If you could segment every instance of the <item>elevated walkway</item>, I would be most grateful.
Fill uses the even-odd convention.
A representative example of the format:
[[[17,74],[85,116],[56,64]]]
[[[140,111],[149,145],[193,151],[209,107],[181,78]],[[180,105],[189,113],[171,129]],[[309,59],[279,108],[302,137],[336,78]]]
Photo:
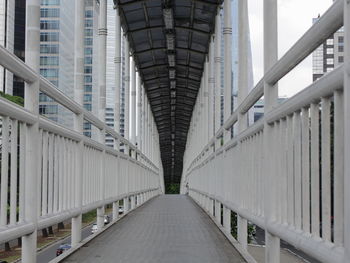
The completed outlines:
[[[163,195],[152,200],[133,212],[87,244],[75,253],[62,262],[99,262],[132,263],[185,263],[189,262],[194,263],[231,263],[246,262],[229,242],[206,214],[191,200],[187,196],[177,195]]]

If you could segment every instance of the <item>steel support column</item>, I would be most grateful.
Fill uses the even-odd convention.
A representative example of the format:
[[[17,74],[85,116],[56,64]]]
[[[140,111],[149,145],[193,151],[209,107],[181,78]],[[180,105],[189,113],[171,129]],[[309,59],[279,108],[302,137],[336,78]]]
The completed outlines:
[[[39,142],[39,126],[37,121],[35,124],[28,126],[26,136],[25,156],[26,156],[25,168],[26,174],[25,192],[24,217],[28,222],[32,222],[35,227],[33,232],[22,237],[22,261],[28,263],[36,263],[37,237],[38,203],[37,195],[38,175],[39,170],[38,163],[37,149]],[[40,0],[26,0],[26,39],[25,43],[26,57],[26,62],[39,76],[39,59],[40,55],[39,51],[40,45]],[[37,115],[39,114],[38,110],[39,100],[39,78],[35,82],[25,85],[25,108]]]
[[[136,142],[136,98],[136,75],[135,62],[133,57],[131,60],[131,108],[131,123],[130,127],[131,131],[131,141],[134,145]]]
[[[350,63],[349,65],[350,57],[350,0],[344,0],[344,37],[345,43],[344,47],[345,55],[344,62],[345,60],[344,83],[344,144],[344,198],[343,196],[344,204],[344,218],[343,222],[348,222],[344,224],[344,239],[345,257],[344,262],[350,262],[350,225],[347,223],[350,222],[350,192],[349,188],[350,182],[350,136],[349,138],[350,130]]]
[[[75,101],[82,105],[83,105],[84,79],[84,43],[85,7],[85,0],[76,0],[75,3],[75,52],[74,79],[75,77],[74,93]],[[82,208],[82,202],[83,166],[83,157],[84,145],[83,141],[80,141],[78,146],[80,154],[77,155],[76,166],[76,179],[75,183],[76,187],[75,196],[75,207],[81,210]],[[72,240],[72,246],[76,246],[80,242],[82,238],[81,232],[82,226],[82,212],[76,217],[72,218],[71,230]],[[76,114],[74,120],[74,129],[83,136],[83,123],[84,119],[82,114]]]
[[[264,73],[266,74],[271,67],[277,62],[278,56],[277,52],[278,50],[277,26],[278,22],[277,15],[277,0],[264,0],[264,5],[263,9],[264,15]],[[267,215],[265,219],[267,225],[268,221],[275,219],[274,194],[274,187],[271,188],[271,183],[269,178],[270,162],[274,160],[268,159],[270,148],[272,147],[273,139],[271,136],[272,132],[272,127],[265,121],[264,128],[264,155],[265,179],[265,194],[266,198],[265,203],[265,215]],[[265,262],[274,263],[280,263],[280,239],[265,230],[265,240],[266,244],[265,257]],[[278,93],[278,89],[277,84],[274,85],[265,81],[264,84],[264,108],[265,114],[272,110],[277,103]]]
[[[223,30],[224,40],[224,123],[231,115],[231,108],[232,86],[232,22],[231,15],[232,17],[231,11],[232,13],[231,6],[231,0],[224,0],[224,26]],[[230,140],[231,136],[230,130],[224,132],[224,143]]]
[[[124,40],[125,52],[125,74],[124,79],[125,95],[124,124],[124,137],[129,140],[129,114],[130,108],[129,110],[130,94],[130,63],[129,48],[129,44],[127,39],[125,36]]]

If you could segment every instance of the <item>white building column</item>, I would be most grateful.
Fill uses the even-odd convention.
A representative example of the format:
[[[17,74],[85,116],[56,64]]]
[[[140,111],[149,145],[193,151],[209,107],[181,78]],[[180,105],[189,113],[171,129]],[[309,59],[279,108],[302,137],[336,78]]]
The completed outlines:
[[[208,109],[208,139],[210,140],[214,135],[214,100],[215,82],[215,78],[214,73],[215,75],[214,64],[214,57],[215,49],[214,38],[212,35],[211,38],[210,45],[209,50],[210,48],[209,55],[209,63],[208,90],[208,104],[209,102]]]
[[[114,60],[115,66],[115,101],[114,120],[114,128],[119,135],[120,131],[120,100],[121,78],[121,64],[122,60],[121,55],[121,30],[120,19],[119,10],[118,6],[115,6],[115,10],[116,14],[115,17],[116,21],[115,26],[115,36],[116,34],[115,43],[115,56]],[[118,142],[117,149],[119,149],[119,144]]]
[[[232,86],[232,37],[231,4],[231,0],[224,0],[224,26],[223,30],[224,40],[224,123],[228,120],[231,115],[231,108]],[[224,218],[223,220],[226,231],[231,232],[231,212],[228,208],[224,206],[223,213]],[[231,133],[230,129],[224,131],[224,144],[228,142],[231,137]]]
[[[114,6],[115,12],[115,56],[114,60],[115,66],[115,96],[114,119],[114,128],[117,133],[120,134],[120,100],[121,78],[121,64],[122,60],[121,55],[121,29],[120,20],[119,9],[117,5]],[[119,200],[113,203],[113,220],[117,219],[119,215]],[[114,141],[114,148],[119,152],[120,145],[120,141],[116,139]],[[118,157],[118,174],[120,170],[119,166],[120,161]]]
[[[232,27],[231,0],[224,0],[224,26],[223,30],[224,42],[224,124],[228,120],[231,115],[231,108],[232,86]],[[230,130],[224,132],[224,143],[226,143],[230,140],[231,136]]]
[[[125,96],[124,123],[124,137],[129,140],[129,115],[130,109],[129,105],[130,99],[130,63],[129,48],[129,44],[127,39],[125,36],[124,40],[125,46],[125,71],[124,82],[125,92]]]
[[[238,0],[238,30],[239,34],[238,47],[238,96],[237,101],[238,103],[237,108],[244,100],[248,94],[248,56],[249,38],[248,15],[248,4],[246,0]],[[237,226],[238,240],[243,248],[247,250],[247,231],[248,223],[246,219],[237,214]],[[242,132],[247,128],[248,124],[248,113],[242,114],[239,113],[238,118],[238,133]],[[239,149],[241,148],[240,142],[238,145]]]
[[[34,224],[34,228],[33,232],[22,237],[22,262],[31,263],[36,263],[37,241],[37,230],[38,210],[37,185],[39,168],[38,163],[37,148],[39,144],[39,126],[37,121],[36,123],[27,127],[27,131],[25,135],[26,139],[26,158],[25,167],[26,175],[25,192],[24,217],[26,221]],[[40,0],[26,0],[26,39],[25,43],[26,57],[26,64],[30,67],[39,75],[39,64],[40,54],[39,50],[40,46]],[[38,110],[39,100],[39,78],[35,82],[25,85],[25,108],[37,115],[39,114]]]
[[[75,48],[74,55],[75,53],[74,76],[74,95],[75,101],[81,105],[83,105],[84,83],[84,45],[85,13],[85,0],[75,0]],[[78,153],[76,163],[76,179],[75,183],[76,187],[75,196],[75,207],[81,210],[82,208],[82,201],[83,167],[83,154],[79,154]],[[80,242],[82,238],[81,232],[82,226],[82,212],[76,217],[72,218],[71,228],[72,242],[72,246],[76,246]],[[76,114],[74,118],[74,130],[83,135],[83,114]],[[84,149],[84,144],[82,140],[81,140],[78,145],[80,153],[83,153]]]
[[[215,24],[215,56],[214,60],[215,64],[215,87],[214,91],[215,95],[215,124],[214,131],[215,133],[220,129],[221,125],[221,69],[222,65],[221,48],[221,41],[222,33],[221,22],[220,13],[221,7],[218,7]],[[220,141],[216,140],[215,139],[215,143],[216,149],[220,147]]]
[[[98,31],[99,39],[98,54],[99,72],[98,70],[99,76],[98,80],[99,82],[99,117],[102,122],[105,122],[106,95],[106,59],[107,37],[107,0],[100,0],[99,21],[99,27]],[[104,216],[105,210],[104,206],[97,208],[97,226],[100,231],[104,225]],[[100,192],[101,200],[103,200],[104,192],[104,181],[105,167],[104,162],[105,158],[102,158],[101,162],[101,170],[100,175],[101,185]],[[101,129],[99,139],[100,143],[105,144],[105,129]],[[103,150],[103,156],[105,153]]]
[[[348,222],[350,222],[350,191],[349,187],[350,183],[350,136],[348,136],[350,133],[350,64],[345,62],[344,81],[344,136],[344,186],[344,218],[343,222]],[[350,57],[350,2],[346,0],[344,2],[344,34],[345,46],[344,44],[345,57],[344,61],[349,61]],[[350,262],[350,225],[346,223],[344,225],[344,234],[345,262]]]
[[[137,147],[142,151],[141,147],[142,131],[141,127],[142,111],[142,98],[143,88],[141,84],[141,79],[140,74],[138,74],[137,89],[137,93],[138,97],[137,102]]]
[[[277,62],[278,39],[277,26],[278,22],[277,15],[277,0],[264,0],[264,73],[266,74],[271,67]],[[265,169],[265,197],[265,207],[266,223],[267,224],[269,220],[274,220],[275,214],[275,210],[273,206],[274,191],[269,184],[270,180],[268,179],[269,175],[270,159],[266,157],[264,161]],[[266,245],[265,256],[265,262],[276,263],[280,263],[280,239],[268,232],[265,227],[265,241]],[[274,86],[264,81],[264,110],[266,115],[277,103],[278,93],[278,89],[277,85]],[[270,148],[273,142],[273,137],[271,139],[272,129],[266,121],[264,127],[264,146],[265,156],[269,156]]]
[[[131,60],[131,104],[131,122],[129,128],[130,126],[131,132],[131,141],[134,145],[136,142],[136,98],[136,75],[135,62],[133,57]]]

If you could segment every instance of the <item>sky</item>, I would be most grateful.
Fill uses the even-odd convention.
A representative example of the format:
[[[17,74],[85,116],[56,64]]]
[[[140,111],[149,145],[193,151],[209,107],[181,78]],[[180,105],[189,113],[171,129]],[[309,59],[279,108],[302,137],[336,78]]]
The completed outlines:
[[[278,20],[279,58],[283,56],[288,49],[312,26],[312,18],[317,17],[319,13],[321,15],[332,5],[332,0],[278,0]],[[263,75],[263,0],[249,0],[249,18],[251,39],[253,60],[254,83],[257,83]],[[312,56],[310,56],[279,82],[279,97],[290,97],[309,85],[312,81]]]

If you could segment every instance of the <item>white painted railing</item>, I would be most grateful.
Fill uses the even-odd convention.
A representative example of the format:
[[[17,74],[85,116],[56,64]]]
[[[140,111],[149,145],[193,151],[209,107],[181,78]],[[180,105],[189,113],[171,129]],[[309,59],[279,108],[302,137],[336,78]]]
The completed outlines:
[[[60,91],[44,78],[35,74],[29,67],[12,54],[0,46],[0,64],[29,83],[40,81],[40,90],[71,111],[77,116],[90,122],[99,130],[110,134],[114,139],[117,145],[124,143],[125,153],[107,146],[102,143],[91,139],[76,131],[59,125],[5,99],[0,96],[0,115],[2,119],[1,186],[0,219],[0,244],[29,234],[41,229],[79,216],[83,213],[111,204],[115,205],[114,217],[118,215],[118,201],[124,199],[125,212],[138,205],[161,193],[163,188],[162,171],[131,143],[102,122],[96,117]],[[37,172],[34,176],[27,171],[29,155],[37,155]],[[30,190],[28,183],[36,184],[35,198],[31,200],[27,198]],[[32,208],[38,210],[36,219],[32,220],[26,216],[26,211]],[[38,134],[37,138],[32,138],[27,130],[38,124]],[[27,143],[37,139],[31,146]],[[129,197],[133,203],[129,204]]]
[[[230,215],[232,211],[238,214],[238,242],[246,250],[247,234],[247,220],[264,229],[268,241],[272,237],[278,240],[282,239],[322,262],[350,262],[349,251],[349,203],[346,197],[350,191],[347,184],[350,170],[343,169],[350,160],[344,149],[348,146],[349,126],[346,126],[349,106],[349,64],[345,63],[324,76],[290,99],[266,112],[264,117],[253,125],[240,132],[221,146],[221,136],[229,131],[242,115],[246,113],[263,94],[266,100],[266,86],[270,89],[332,34],[342,26],[344,12],[345,48],[345,61],[349,61],[350,42],[349,5],[348,1],[338,0],[284,56],[274,64],[264,77],[244,100],[207,145],[203,147],[199,154],[194,154],[192,149],[187,148],[185,155],[192,160],[185,164],[182,182],[182,193],[186,192],[221,223],[221,219],[226,230],[230,232],[231,226]],[[276,248],[267,241],[266,247],[266,262],[279,262],[279,253],[270,252]],[[202,143],[194,138],[187,144],[194,146]],[[223,220],[220,216],[223,207]]]

